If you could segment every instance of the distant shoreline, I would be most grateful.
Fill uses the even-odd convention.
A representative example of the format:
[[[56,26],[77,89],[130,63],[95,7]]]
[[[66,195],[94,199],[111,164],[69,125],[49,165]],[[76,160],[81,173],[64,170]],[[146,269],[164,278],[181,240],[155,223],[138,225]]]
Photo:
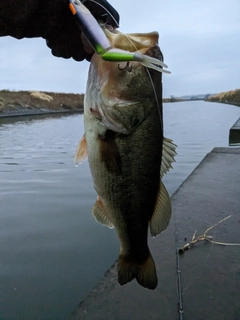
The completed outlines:
[[[18,117],[33,116],[45,115],[52,114],[52,115],[57,114],[73,114],[77,113],[82,114],[83,112],[83,110],[58,110],[53,111],[53,110],[38,111],[34,112],[27,110],[26,111],[28,112],[20,112],[14,113],[16,112],[7,113],[9,112],[0,113],[0,119],[3,118],[3,119],[8,118]]]
[[[177,98],[173,100],[172,98],[163,98],[162,101],[164,103],[169,103],[182,102],[186,102],[201,101],[205,101],[205,99],[179,99]]]
[[[233,90],[216,94],[206,94],[192,95],[177,97],[172,95],[170,98],[163,98],[163,102],[166,103],[188,101],[198,101],[200,100],[210,102],[215,102],[227,104],[231,105],[240,106],[240,89],[235,89],[237,90]]]
[[[213,96],[208,97],[207,101],[212,102],[216,102],[220,103],[229,104],[237,106],[240,106],[240,89],[236,89],[236,90],[229,91],[227,92],[223,92]]]
[[[0,118],[20,117],[25,116],[33,116],[51,114],[60,114],[79,113],[83,113],[83,104],[84,96],[83,94],[63,93],[44,92],[36,91],[18,91],[0,90]]]
[[[5,118],[29,116],[34,116],[52,114],[64,114],[83,113],[84,107],[84,94],[62,93],[31,91],[18,91],[0,90],[0,119]],[[240,106],[240,89],[235,89],[237,90],[230,91],[207,97],[193,96],[189,99],[182,99],[177,97],[171,96],[171,98],[162,98],[163,103],[167,103],[195,101],[200,101],[215,102],[238,106]]]
[[[208,102],[214,102],[223,104],[234,105],[240,107],[240,103],[239,103],[232,101],[225,101],[227,102],[221,101],[214,101],[206,99],[200,99],[186,100],[182,100],[170,101],[170,99],[163,99],[163,103],[168,103],[185,102],[201,101]]]

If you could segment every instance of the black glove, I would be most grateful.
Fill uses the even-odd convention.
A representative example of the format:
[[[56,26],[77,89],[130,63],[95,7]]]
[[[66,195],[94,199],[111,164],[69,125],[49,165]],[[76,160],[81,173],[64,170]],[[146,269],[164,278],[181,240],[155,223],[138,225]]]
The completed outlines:
[[[91,54],[85,52],[81,38],[81,32],[75,21],[69,9],[69,0],[0,0],[0,36],[5,36],[9,35],[18,39],[24,38],[41,37],[46,39],[48,47],[50,47],[54,56],[66,58],[72,58],[78,61],[91,58]],[[119,24],[119,16],[116,10],[105,0],[94,0],[95,2],[88,0],[84,0],[83,3],[91,12],[95,18],[115,27]]]

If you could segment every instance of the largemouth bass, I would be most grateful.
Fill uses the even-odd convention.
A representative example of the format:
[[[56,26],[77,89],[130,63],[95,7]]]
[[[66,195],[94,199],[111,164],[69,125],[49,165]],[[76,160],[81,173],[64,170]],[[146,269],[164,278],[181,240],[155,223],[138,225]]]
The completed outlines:
[[[162,102],[162,74],[153,70],[148,70],[140,62],[128,62],[120,63],[103,61],[100,56],[94,54],[91,61],[84,104],[84,119],[85,133],[78,146],[75,157],[75,164],[80,163],[88,156],[89,163],[95,189],[98,195],[92,211],[96,220],[106,226],[115,228],[120,242],[120,253],[118,261],[118,280],[121,285],[128,283],[135,278],[140,285],[149,289],[155,289],[158,282],[155,264],[148,246],[148,227],[150,226],[151,236],[155,236],[167,228],[171,215],[171,205],[168,193],[162,181],[162,177],[169,169],[176,153],[175,146],[172,141],[163,137]],[[122,35],[105,30],[112,46],[133,52],[137,51],[156,58],[162,61],[163,57],[158,44],[158,33]]]

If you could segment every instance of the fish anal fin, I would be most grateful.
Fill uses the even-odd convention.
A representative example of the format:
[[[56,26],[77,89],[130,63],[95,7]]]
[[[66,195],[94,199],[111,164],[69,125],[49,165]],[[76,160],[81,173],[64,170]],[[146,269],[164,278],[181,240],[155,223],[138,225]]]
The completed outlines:
[[[96,201],[92,209],[92,213],[97,222],[101,223],[101,224],[110,228],[110,229],[114,228],[114,226],[107,215],[106,211],[105,210],[104,206],[99,196],[98,196]]]
[[[100,159],[105,165],[108,171],[115,174],[121,174],[122,169],[121,164],[121,159],[118,147],[115,140],[116,133],[110,130],[107,130],[104,136],[99,136],[100,148]]]
[[[160,175],[161,179],[165,173],[166,174],[172,167],[171,163],[175,162],[175,160],[174,158],[177,153],[176,152],[176,147],[177,147],[173,142],[173,141],[169,139],[164,137],[163,139],[162,154],[162,159],[160,173]]]
[[[135,278],[140,285],[148,289],[154,290],[157,287],[158,281],[155,264],[153,259],[150,253],[148,257],[144,262],[140,263],[133,260],[129,256],[122,254],[120,254],[118,261],[118,281],[120,285],[123,285],[131,281]]]
[[[77,147],[74,158],[74,164],[77,166],[82,163],[86,160],[88,154],[87,149],[87,145],[86,138],[85,134],[84,134]]]
[[[159,189],[155,206],[154,212],[150,221],[150,232],[152,236],[155,236],[160,233],[167,228],[168,225],[171,217],[171,210],[172,212],[170,198],[166,189],[163,183],[164,182],[160,182],[160,186]]]

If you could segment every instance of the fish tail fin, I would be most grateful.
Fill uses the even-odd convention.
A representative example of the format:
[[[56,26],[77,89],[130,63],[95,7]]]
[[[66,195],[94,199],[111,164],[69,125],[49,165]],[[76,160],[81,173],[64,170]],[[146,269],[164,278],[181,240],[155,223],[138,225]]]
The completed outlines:
[[[155,263],[150,253],[148,257],[144,262],[140,263],[133,261],[130,256],[120,254],[118,261],[118,281],[120,285],[123,285],[131,281],[135,278],[140,285],[148,289],[152,289],[152,290],[156,288],[158,283],[158,279],[157,277]]]

